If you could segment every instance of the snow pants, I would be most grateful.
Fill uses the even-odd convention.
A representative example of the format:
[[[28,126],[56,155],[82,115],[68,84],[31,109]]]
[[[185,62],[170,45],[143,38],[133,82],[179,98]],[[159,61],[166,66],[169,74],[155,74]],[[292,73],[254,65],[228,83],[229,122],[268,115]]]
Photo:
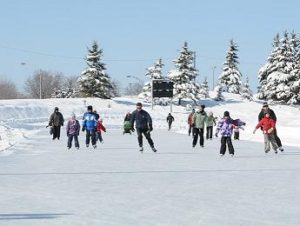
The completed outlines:
[[[266,153],[270,151],[270,144],[271,144],[274,151],[276,151],[278,147],[277,143],[276,142],[275,135],[273,134],[264,134],[264,139],[265,151]]]
[[[144,134],[145,138],[147,139],[149,144],[151,147],[152,148],[154,147],[154,143],[152,139],[151,140],[151,136],[150,133],[148,129],[144,129],[136,128],[137,133],[138,137],[138,139],[139,147],[143,147],[143,138],[142,134]]]
[[[100,140],[98,141],[103,142],[102,133],[101,132],[97,132],[96,135],[96,140]]]
[[[213,126],[207,126],[206,129],[206,139],[212,139],[213,133]]]
[[[277,134],[277,130],[275,127],[274,132],[274,137],[278,147],[282,147],[282,144],[280,139]]]
[[[224,155],[226,151],[226,144],[227,144],[229,151],[230,154],[234,154],[234,149],[232,144],[231,137],[221,137],[221,141],[220,154]]]
[[[239,132],[234,132],[234,140],[239,140]]]
[[[60,130],[61,126],[53,126],[53,140],[57,138],[58,139],[60,139]]]
[[[171,128],[172,122],[168,122],[168,130],[172,129]]]
[[[92,145],[95,145],[96,143],[96,133],[95,129],[91,129],[93,130],[86,130],[86,144],[89,144],[90,143],[90,139],[91,137],[91,141]]]
[[[72,142],[74,137],[75,147],[79,148],[78,136],[75,134],[73,135],[69,135],[68,138],[68,143],[67,147],[70,148],[72,147]]]
[[[204,144],[204,129],[202,128],[193,128],[193,137],[194,135],[193,142],[193,146],[196,146],[198,138],[198,134],[200,138],[200,146],[203,146]]]

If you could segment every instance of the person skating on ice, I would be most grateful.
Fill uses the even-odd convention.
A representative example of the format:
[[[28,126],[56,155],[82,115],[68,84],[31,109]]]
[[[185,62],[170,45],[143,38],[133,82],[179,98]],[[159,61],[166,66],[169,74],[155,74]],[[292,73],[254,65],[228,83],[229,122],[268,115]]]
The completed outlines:
[[[206,120],[206,139],[212,139],[213,135],[213,126],[216,126],[216,123],[215,118],[213,114],[213,112],[209,112]]]
[[[78,120],[76,118],[75,114],[73,113],[70,120],[67,123],[66,129],[68,140],[67,146],[70,150],[72,146],[73,137],[74,138],[75,146],[78,150],[79,148],[79,143],[78,138],[80,130],[80,124]]]
[[[269,112],[265,112],[265,117],[261,119],[255,128],[253,132],[253,134],[255,133],[257,129],[261,128],[263,132],[264,137],[265,153],[268,153],[270,150],[270,144],[271,144],[274,151],[277,155],[277,152],[278,146],[275,139],[275,134],[274,132],[276,128],[275,127],[275,121],[270,117],[270,113]]]
[[[82,131],[86,131],[86,147],[89,147],[90,141],[91,139],[91,142],[94,148],[96,148],[96,135],[97,121],[96,119],[97,117],[93,111],[93,107],[92,106],[88,106],[87,108],[87,112],[83,114],[83,120]]]
[[[229,154],[232,156],[234,156],[234,148],[232,144],[231,135],[232,137],[233,129],[235,128],[234,121],[232,118],[231,120],[230,113],[227,111],[224,112],[224,117],[218,122],[216,131],[215,136],[218,137],[219,132],[221,135],[221,139],[220,156],[222,156],[225,154],[226,150],[226,145],[227,145],[229,150]]]
[[[201,105],[201,106],[197,108],[196,112],[194,113],[192,118],[193,132],[193,139],[192,146],[195,147],[197,143],[198,137],[199,135],[200,139],[200,146],[203,147],[204,147],[204,133],[205,123],[207,119],[207,115],[205,111],[204,112],[205,105]]]
[[[172,129],[171,128],[171,126],[174,120],[174,117],[170,114],[172,113],[169,113],[166,119],[168,124],[168,130]]]
[[[269,106],[267,102],[265,102],[264,101],[263,106],[258,116],[258,121],[261,121],[264,117],[266,112],[269,112],[270,116],[270,117],[275,123],[276,125],[277,121],[277,118],[275,113],[271,108],[270,110]],[[276,141],[278,148],[282,153],[284,150],[282,146],[281,139],[279,138],[277,133],[277,129],[275,127],[274,132],[274,137]]]
[[[138,142],[140,149],[139,149],[142,153],[143,151],[143,135],[144,135],[153,151],[156,152],[157,150],[155,149],[153,140],[151,138],[150,132],[153,130],[151,117],[148,112],[142,109],[142,103],[138,102],[136,105],[136,110],[132,113],[131,122],[132,127],[132,131],[134,131],[134,124],[137,134],[138,138]]]
[[[60,130],[64,123],[64,119],[62,113],[59,112],[59,108],[57,107],[55,107],[54,111],[51,115],[49,121],[49,126],[51,126],[53,130],[53,140],[57,138],[59,141],[60,137]]]

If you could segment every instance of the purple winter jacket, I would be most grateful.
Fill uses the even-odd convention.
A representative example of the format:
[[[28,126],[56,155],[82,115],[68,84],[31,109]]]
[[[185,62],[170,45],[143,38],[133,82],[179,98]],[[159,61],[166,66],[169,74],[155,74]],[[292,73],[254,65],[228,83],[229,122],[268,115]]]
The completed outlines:
[[[76,120],[70,119],[67,124],[66,129],[67,135],[79,135],[80,128],[80,124],[79,121],[75,119]]]
[[[220,131],[221,136],[224,137],[231,137],[233,132],[233,130],[235,126],[233,123],[234,123],[234,120],[230,118],[226,119],[224,118],[219,121],[217,126],[216,133],[217,135]]]

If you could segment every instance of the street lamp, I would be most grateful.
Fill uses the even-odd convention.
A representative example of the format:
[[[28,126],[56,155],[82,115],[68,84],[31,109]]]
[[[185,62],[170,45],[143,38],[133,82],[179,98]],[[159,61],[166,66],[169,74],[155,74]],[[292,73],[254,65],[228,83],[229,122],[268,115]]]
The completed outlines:
[[[216,66],[214,66],[212,67],[213,73],[213,85],[212,89],[213,91],[215,86],[214,83],[214,78]]]

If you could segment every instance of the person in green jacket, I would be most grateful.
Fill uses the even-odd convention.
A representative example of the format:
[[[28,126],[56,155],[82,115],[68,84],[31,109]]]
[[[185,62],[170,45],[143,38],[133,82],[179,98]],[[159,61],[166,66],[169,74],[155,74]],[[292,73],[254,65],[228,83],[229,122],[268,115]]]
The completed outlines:
[[[209,112],[206,120],[206,139],[212,139],[213,133],[213,126],[216,126],[216,123],[215,118],[213,114],[213,112]]]
[[[205,105],[200,105],[202,106],[198,107],[192,119],[193,131],[194,136],[192,145],[195,147],[197,143],[198,138],[198,134],[200,138],[200,146],[203,147],[204,147],[204,129],[207,116],[206,112],[204,111]]]

